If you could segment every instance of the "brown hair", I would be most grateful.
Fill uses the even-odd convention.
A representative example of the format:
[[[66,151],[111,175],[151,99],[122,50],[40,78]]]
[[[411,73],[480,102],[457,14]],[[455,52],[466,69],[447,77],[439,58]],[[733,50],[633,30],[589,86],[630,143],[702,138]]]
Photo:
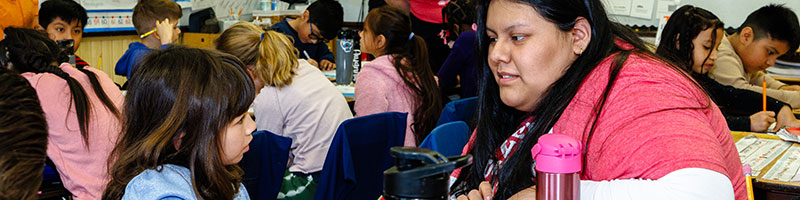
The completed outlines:
[[[167,18],[171,20],[176,20],[182,17],[182,10],[179,4],[171,0],[140,0],[133,9],[132,21],[136,31],[140,35],[148,32],[154,29],[157,20],[163,20]]]
[[[47,124],[35,90],[31,86],[27,80],[10,70],[0,69],[0,199],[38,199],[36,192],[40,186],[46,156],[47,136]]]
[[[240,59],[246,66],[253,66],[252,72],[254,77],[260,79],[265,85],[279,88],[291,84],[293,78],[296,74],[295,69],[298,65],[297,55],[298,51],[293,45],[293,42],[289,36],[275,31],[264,31],[257,26],[249,22],[239,22],[224,31],[215,41],[215,48],[221,51],[232,54]]]
[[[191,182],[194,193],[198,199],[232,199],[239,192],[243,171],[236,165],[227,165],[223,163],[222,141],[224,129],[231,121],[245,113],[253,101],[255,93],[252,81],[239,60],[232,56],[214,51],[176,46],[167,49],[157,50],[145,57],[137,68],[136,75],[129,80],[131,87],[126,96],[123,132],[109,160],[117,159],[109,168],[111,179],[103,194],[103,199],[119,199],[124,195],[127,184],[136,176],[146,170],[157,170],[166,163],[186,167],[191,171]],[[173,143],[180,138],[180,145],[176,148]]]
[[[386,55],[391,55],[396,69],[401,76],[406,85],[411,89],[416,96],[414,103],[416,106],[413,113],[414,121],[411,125],[415,138],[416,144],[419,145],[436,125],[442,108],[438,85],[434,78],[434,75],[430,66],[427,54],[427,48],[424,39],[419,36],[408,37],[412,34],[410,17],[400,10],[389,6],[385,6],[371,10],[367,17],[364,25],[366,29],[370,30],[375,36],[382,35],[386,38],[386,46],[384,49]]]

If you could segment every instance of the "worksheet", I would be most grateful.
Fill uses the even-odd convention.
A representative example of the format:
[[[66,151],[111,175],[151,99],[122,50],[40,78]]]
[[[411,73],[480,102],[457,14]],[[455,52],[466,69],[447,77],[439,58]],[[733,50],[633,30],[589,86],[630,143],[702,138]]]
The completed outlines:
[[[763,168],[776,158],[784,151],[791,146],[792,143],[774,139],[768,139],[758,138],[753,135],[749,135],[741,139],[735,144],[739,152],[740,158],[743,164],[748,164],[752,167],[752,176],[758,176]]]
[[[776,163],[762,178],[764,179],[780,181],[789,182],[800,181],[800,176],[797,175],[800,168],[800,146],[792,146],[785,154],[778,159]]]

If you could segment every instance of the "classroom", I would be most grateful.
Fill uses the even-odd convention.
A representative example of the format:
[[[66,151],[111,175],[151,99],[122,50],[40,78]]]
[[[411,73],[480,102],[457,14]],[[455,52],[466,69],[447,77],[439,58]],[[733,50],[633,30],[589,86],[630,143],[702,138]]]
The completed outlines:
[[[800,200],[800,0],[254,0],[6,0],[0,4],[0,199],[235,199],[239,200],[418,199],[486,200],[491,199],[673,199]]]

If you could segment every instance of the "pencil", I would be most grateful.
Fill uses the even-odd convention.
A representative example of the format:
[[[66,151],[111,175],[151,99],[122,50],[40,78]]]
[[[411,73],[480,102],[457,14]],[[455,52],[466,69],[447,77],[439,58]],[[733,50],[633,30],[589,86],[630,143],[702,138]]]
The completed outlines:
[[[767,86],[766,81],[762,81],[762,85],[763,89],[762,93],[763,111],[767,111]]]
[[[746,186],[748,198],[748,200],[754,200],[754,195],[752,181],[752,170],[748,164],[744,164],[746,165],[743,165],[743,171],[745,175],[746,179]]]
[[[156,32],[157,30],[157,28],[154,28],[154,29],[144,34],[140,35],[141,40],[142,39]]]
[[[311,59],[309,55],[306,50],[303,50],[303,52],[306,57],[306,59]]]

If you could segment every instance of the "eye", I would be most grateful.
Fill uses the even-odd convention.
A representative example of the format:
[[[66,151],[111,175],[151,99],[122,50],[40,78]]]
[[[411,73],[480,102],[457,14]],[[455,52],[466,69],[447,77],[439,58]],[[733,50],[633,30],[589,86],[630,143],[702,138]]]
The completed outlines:
[[[712,48],[708,46],[704,46],[702,47],[706,50],[710,50]]]
[[[64,28],[56,28],[56,31],[61,32],[65,31],[64,30]]]
[[[772,50],[767,50],[768,55],[773,55],[776,53],[772,51],[770,51]]]
[[[511,36],[511,39],[514,41],[520,41],[526,39],[526,36],[518,35],[514,36]]]
[[[83,31],[79,29],[75,29],[74,28],[73,33],[78,34],[79,34]]]

